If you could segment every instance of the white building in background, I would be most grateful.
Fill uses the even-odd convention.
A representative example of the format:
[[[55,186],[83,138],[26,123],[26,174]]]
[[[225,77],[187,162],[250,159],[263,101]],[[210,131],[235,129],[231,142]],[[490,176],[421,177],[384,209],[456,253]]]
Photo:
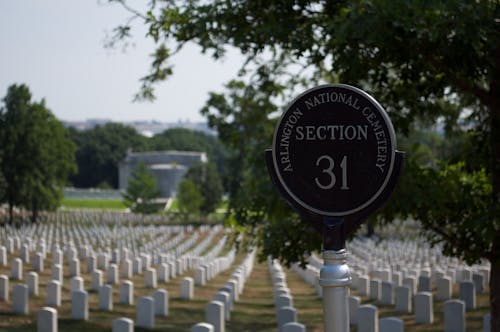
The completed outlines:
[[[189,167],[195,164],[207,162],[207,158],[206,153],[202,152],[172,151],[140,152],[133,152],[129,150],[126,157],[119,163],[119,189],[125,191],[127,187],[129,178],[132,174],[136,166],[142,161],[155,177],[160,191],[163,198],[170,198],[175,196],[178,186]]]

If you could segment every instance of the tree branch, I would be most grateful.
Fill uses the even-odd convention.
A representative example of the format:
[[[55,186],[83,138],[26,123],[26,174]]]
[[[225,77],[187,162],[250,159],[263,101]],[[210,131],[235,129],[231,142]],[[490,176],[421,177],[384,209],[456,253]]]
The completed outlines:
[[[147,16],[143,14],[139,11],[133,8],[126,3],[126,0],[111,0],[111,2],[118,2],[123,8],[131,13],[136,16],[141,18],[145,20],[147,19]]]

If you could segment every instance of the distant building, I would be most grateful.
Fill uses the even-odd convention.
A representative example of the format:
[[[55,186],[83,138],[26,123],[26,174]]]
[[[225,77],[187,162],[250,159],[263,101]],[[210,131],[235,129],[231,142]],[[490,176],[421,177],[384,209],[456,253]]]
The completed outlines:
[[[168,129],[179,128],[183,128],[203,132],[210,135],[216,135],[215,131],[209,128],[208,124],[204,122],[179,121],[175,122],[162,122],[154,120],[144,120],[140,121],[118,122],[123,124],[132,127],[140,134],[147,137],[151,137],[161,133]],[[72,127],[80,131],[91,129],[99,125],[101,126],[111,122],[117,122],[109,119],[90,119],[82,121],[63,121],[63,124],[67,127]]]
[[[206,153],[202,152],[170,151],[144,152],[138,153],[128,151],[126,156],[119,164],[119,189],[125,191],[127,187],[129,178],[132,174],[135,168],[140,162],[144,163],[156,179],[163,198],[170,198],[175,196],[178,186],[187,170],[194,164],[207,162],[207,158]]]

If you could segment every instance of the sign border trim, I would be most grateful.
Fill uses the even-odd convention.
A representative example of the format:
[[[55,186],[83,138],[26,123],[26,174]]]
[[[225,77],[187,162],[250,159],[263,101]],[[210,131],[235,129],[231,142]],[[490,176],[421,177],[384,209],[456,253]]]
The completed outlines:
[[[368,206],[376,200],[386,187],[391,177],[393,171],[396,147],[396,138],[393,126],[387,113],[377,101],[377,100],[364,91],[356,87],[346,84],[337,83],[333,84],[324,84],[309,89],[303,92],[292,100],[287,106],[285,111],[281,116],[275,128],[273,139],[272,151],[273,161],[277,176],[283,187],[294,200],[303,207],[313,212],[323,215],[335,217],[338,217],[350,215],[360,211]],[[350,210],[337,212],[324,211],[313,207],[303,201],[294,194],[288,187],[282,177],[278,167],[275,148],[278,131],[285,116],[292,106],[303,96],[312,92],[324,88],[343,88],[357,93],[368,99],[373,106],[375,106],[381,115],[388,128],[391,144],[391,162],[385,179],[379,189],[369,200]]]

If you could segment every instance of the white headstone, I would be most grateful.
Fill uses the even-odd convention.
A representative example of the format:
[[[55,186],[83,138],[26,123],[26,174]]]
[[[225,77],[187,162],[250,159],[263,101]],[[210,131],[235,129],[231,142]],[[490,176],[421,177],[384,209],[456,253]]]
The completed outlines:
[[[282,294],[284,295],[279,295],[276,299],[276,305],[277,310],[282,307],[293,307],[293,301],[291,295],[287,294]]]
[[[143,267],[142,266],[142,261],[139,257],[135,257],[133,261],[133,273],[136,274],[142,274]]]
[[[230,320],[231,305],[230,304],[230,294],[226,292],[218,292],[213,296],[213,300],[216,301],[222,302],[224,304],[225,312],[225,320],[228,321]]]
[[[379,300],[381,299],[381,281],[377,279],[371,279],[370,282],[370,295],[369,297],[370,299]]]
[[[76,258],[72,258],[69,264],[69,268],[70,274],[71,277],[80,276],[80,261]]]
[[[491,332],[491,314],[487,314],[483,316],[483,332]]]
[[[134,296],[133,297],[134,289],[134,285],[132,281],[126,280],[122,281],[119,287],[119,303],[124,304],[132,305],[133,304]]]
[[[163,289],[157,289],[153,294],[153,296],[155,304],[155,315],[157,316],[161,316],[165,317],[168,316],[169,310],[169,296],[167,291]]]
[[[282,307],[277,311],[278,329],[280,332],[282,328],[285,324],[292,322],[296,322],[297,318],[296,309],[292,307]]]
[[[23,263],[21,259],[19,258],[14,258],[11,263],[11,278],[15,280],[22,280],[23,278]]]
[[[225,332],[224,307],[224,303],[217,301],[212,301],[207,303],[205,307],[205,320],[214,327],[214,332]]]
[[[394,317],[387,317],[379,320],[379,331],[382,332],[404,332],[404,324],[402,319]]]
[[[206,323],[200,323],[193,325],[191,328],[191,332],[214,332],[214,328],[212,324]]]
[[[56,307],[60,306],[61,304],[61,286],[60,282],[56,280],[53,280],[48,283],[47,284],[47,295],[46,302],[47,306]]]
[[[122,260],[121,264],[121,274],[122,278],[129,279],[132,277],[132,261],[128,259],[124,259],[126,260]]]
[[[197,285],[201,285],[201,286],[205,285],[206,281],[206,270],[202,267],[198,267],[195,271],[195,284]]]
[[[449,300],[444,303],[444,332],[466,332],[465,315],[465,303],[460,300]]]
[[[485,288],[485,279],[482,273],[473,273],[472,278],[472,280],[475,286],[476,293],[480,294],[484,292]]]
[[[409,287],[407,286],[398,286],[397,288],[396,286],[395,297],[395,301],[396,309],[395,307],[396,312],[409,313],[412,311],[412,307],[411,292]]]
[[[95,271],[91,272],[91,289],[95,291],[98,291],[99,289],[103,284],[102,275],[102,271],[98,270],[93,270]]]
[[[284,332],[305,332],[306,330],[306,326],[297,322],[290,322],[285,324],[284,324],[281,331]]]
[[[171,278],[175,278],[177,274],[176,271],[176,264],[173,262],[168,262],[168,264],[170,272],[170,276]]]
[[[97,258],[93,255],[91,255],[87,257],[87,273],[91,273],[95,270],[97,269]]]
[[[39,281],[38,274],[35,272],[29,272],[27,276],[27,284],[30,296],[31,295],[38,296],[39,290]]]
[[[5,275],[0,275],[0,301],[8,301],[9,299],[9,278]]]
[[[381,299],[381,304],[386,305],[393,305],[394,303],[394,287],[392,283],[393,282],[384,281],[382,282]]]
[[[28,244],[23,244],[21,248],[20,257],[23,261],[25,263],[29,263],[29,257],[30,253],[29,246]]]
[[[61,284],[63,284],[63,269],[62,265],[56,264],[52,266],[52,280],[56,280],[57,281]]]
[[[366,276],[360,276],[358,279],[358,292],[359,292],[361,296],[368,296],[370,293],[370,281],[368,277]]]
[[[183,299],[190,300],[194,298],[194,282],[193,278],[189,277],[186,277],[182,279],[181,284],[181,288],[180,297]]]
[[[157,280],[156,269],[152,268],[148,268],[145,273],[145,283],[146,287],[151,288],[157,288]]]
[[[167,282],[170,280],[170,276],[169,265],[165,263],[163,263],[160,265],[159,272],[159,280],[162,282]]]
[[[378,318],[378,309],[376,306],[368,304],[369,305],[363,305],[359,306],[357,314],[358,324],[357,322],[358,327],[357,332],[378,332],[379,325]]]
[[[118,271],[118,266],[115,264],[110,264],[109,267],[108,271],[108,275],[107,282],[111,284],[116,284],[119,282]]]
[[[233,302],[237,302],[239,300],[238,283],[236,279],[231,279],[226,283],[232,288]]]
[[[12,301],[13,301],[12,305],[13,311],[15,314],[26,315],[29,313],[28,296],[28,286],[23,284],[18,284],[13,287],[13,297]]]
[[[360,305],[361,301],[360,297],[356,296],[349,296],[348,298],[349,310],[349,314],[350,324],[352,325],[356,325],[357,323],[357,312]]]
[[[414,300],[415,322],[418,324],[433,324],[433,308],[432,293],[428,292],[421,292],[414,295]]]
[[[70,282],[70,289],[71,291],[84,290],[84,281],[82,277],[76,276],[72,278]]]
[[[0,246],[0,266],[7,266],[7,251],[6,247],[2,246]]]
[[[71,294],[71,318],[77,320],[88,320],[89,311],[88,310],[88,293],[85,291],[73,291]]]
[[[448,277],[441,277],[443,278],[438,278],[436,281],[437,291],[436,296],[437,300],[444,301],[448,300],[451,298],[452,294],[452,282],[450,278]]]
[[[155,305],[153,297],[142,297],[138,299],[137,308],[136,323],[138,327],[147,328],[154,328],[155,322]]]
[[[42,307],[37,314],[37,332],[58,332],[58,325],[57,310],[53,308],[49,307]]]
[[[402,284],[402,273],[398,271],[394,271],[392,274],[392,281],[395,287],[403,285]]]
[[[109,259],[109,257],[104,253],[99,253],[97,257],[97,268],[104,271],[108,269]]]
[[[112,311],[113,309],[113,289],[111,285],[105,285],[100,287],[99,292],[99,309],[108,311]]]
[[[133,332],[134,330],[134,324],[133,320],[130,319],[125,317],[121,317],[121,318],[114,319],[112,322],[112,332]]]
[[[418,284],[417,291],[420,292],[430,292],[431,290],[431,281],[429,276],[420,275],[418,279]]]
[[[151,256],[147,254],[143,253],[140,256],[142,264],[143,271],[144,270],[146,270],[150,268],[151,266]]]
[[[63,255],[61,250],[59,249],[54,249],[52,255],[52,264],[54,265],[59,264],[57,265],[62,265],[63,263]]]
[[[43,272],[44,268],[44,255],[41,253],[37,252],[34,257],[33,264],[33,269],[37,272]]]
[[[116,264],[120,264],[120,250],[117,248],[115,248],[112,253],[112,256],[111,261]]]
[[[459,299],[465,302],[466,310],[471,310],[475,309],[476,305],[476,299],[475,286],[473,282],[471,281],[462,281],[459,285]]]

